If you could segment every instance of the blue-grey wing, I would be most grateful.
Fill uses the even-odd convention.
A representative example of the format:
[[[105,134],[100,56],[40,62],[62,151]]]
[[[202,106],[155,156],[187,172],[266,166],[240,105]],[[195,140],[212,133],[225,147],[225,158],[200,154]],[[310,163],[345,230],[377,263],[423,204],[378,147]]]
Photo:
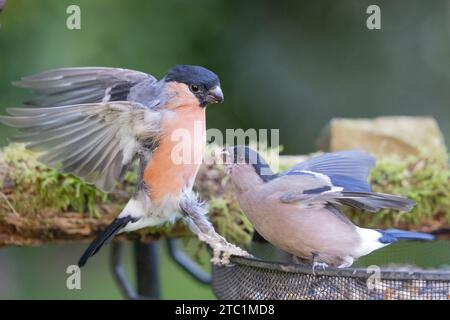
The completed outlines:
[[[282,177],[290,178],[291,189],[280,197],[280,201],[286,203],[293,203],[297,202],[305,207],[316,206],[324,206],[328,204],[332,204],[345,205],[372,212],[376,212],[381,209],[388,208],[404,211],[410,211],[413,207],[415,203],[407,198],[400,196],[372,192],[369,184],[367,181],[367,177],[375,162],[374,158],[364,151],[352,150],[332,153],[326,153],[312,158],[295,166],[281,174],[279,179]]]
[[[375,160],[368,152],[357,150],[350,150],[331,153],[325,153],[307,160],[296,165],[281,174],[284,175],[306,175],[312,172],[323,174],[330,178],[332,184],[337,187],[341,187],[346,191],[350,191],[371,192],[370,184],[367,182],[368,174],[375,164]]]
[[[158,139],[160,131],[161,113],[138,103],[122,101],[112,102],[50,107],[46,108],[11,108],[7,110],[12,116],[0,116],[0,122],[19,129],[22,135],[12,138],[13,141],[27,143],[26,147],[33,151],[40,152],[39,161],[65,173],[71,173],[100,188],[105,191],[111,191],[114,187],[116,182],[121,180],[134,159],[137,152],[142,148],[152,150]]]
[[[21,87],[32,89],[35,94],[34,99],[27,103],[33,107],[11,108],[7,110],[10,116],[0,116],[0,122],[19,129],[22,135],[13,138],[12,141],[27,143],[26,147],[31,150],[41,152],[38,160],[65,173],[71,173],[95,185],[105,191],[111,191],[117,181],[121,180],[137,154],[139,150],[153,151],[159,138],[162,108],[156,107],[161,104],[163,83],[158,81],[152,76],[142,72],[124,69],[95,67],[67,68],[52,70],[24,78],[15,84]]]
[[[33,98],[24,104],[36,107],[50,107],[94,103],[118,101],[126,101],[137,102],[147,106],[153,106],[156,94],[155,87],[157,79],[150,75],[139,71],[118,68],[96,67],[80,67],[76,68],[65,68],[55,69],[22,78],[20,81],[14,82],[15,86],[31,89],[34,94]]]

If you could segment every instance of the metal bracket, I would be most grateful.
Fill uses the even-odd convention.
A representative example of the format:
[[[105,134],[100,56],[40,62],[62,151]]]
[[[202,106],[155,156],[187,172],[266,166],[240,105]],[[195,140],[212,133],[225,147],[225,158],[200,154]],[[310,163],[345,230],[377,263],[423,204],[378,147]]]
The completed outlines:
[[[118,286],[123,296],[130,300],[147,299],[159,299],[160,297],[159,278],[157,254],[157,248],[156,243],[151,243],[147,244],[136,241],[134,244],[135,260],[135,265],[137,276],[137,282],[138,292],[135,291],[126,276],[123,266],[123,243],[115,242],[112,245],[110,258],[112,275]]]
[[[142,243],[137,240],[134,244],[134,256],[137,284],[137,291],[134,289],[126,275],[123,265],[123,242],[113,242],[110,255],[110,264],[113,277],[118,286],[121,293],[124,297],[131,300],[150,299],[160,299],[160,286],[158,264],[158,251],[157,243]],[[167,245],[170,256],[176,264],[177,264],[192,277],[199,282],[207,285],[211,284],[211,278],[210,274],[204,271],[181,250],[178,247],[175,239],[167,239]]]
[[[170,238],[166,240],[169,253],[171,258],[185,271],[196,280],[203,284],[207,285],[211,284],[211,275],[202,269],[188,256],[181,250],[177,247],[176,239]]]

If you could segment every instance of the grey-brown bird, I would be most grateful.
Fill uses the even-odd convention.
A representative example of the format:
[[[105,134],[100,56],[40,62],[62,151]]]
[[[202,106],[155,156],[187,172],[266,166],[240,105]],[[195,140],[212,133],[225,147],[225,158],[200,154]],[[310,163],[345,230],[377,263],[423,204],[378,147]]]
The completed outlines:
[[[228,170],[240,205],[247,216],[261,236],[277,247],[299,258],[313,262],[313,270],[317,266],[349,267],[358,258],[399,240],[433,240],[433,236],[425,233],[413,232],[394,229],[384,230],[374,230],[355,226],[340,210],[340,206],[348,206],[372,212],[376,212],[385,207],[408,212],[414,207],[414,202],[404,197],[372,192],[367,180],[368,173],[376,162],[367,152],[354,150],[323,154],[296,165],[288,170],[278,174],[273,173],[269,165],[255,150],[242,146],[236,146],[226,149]]]

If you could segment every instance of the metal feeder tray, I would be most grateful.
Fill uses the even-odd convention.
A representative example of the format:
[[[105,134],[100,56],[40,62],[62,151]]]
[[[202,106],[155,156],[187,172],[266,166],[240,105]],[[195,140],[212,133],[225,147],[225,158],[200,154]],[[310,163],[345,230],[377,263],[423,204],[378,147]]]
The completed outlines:
[[[329,267],[324,270],[316,268],[314,275],[311,265],[273,262],[236,257],[231,257],[232,266],[212,266],[212,287],[214,292],[219,299],[296,300],[450,300],[450,271],[413,270],[409,271],[386,269],[379,272],[379,281],[369,281],[371,289],[369,289],[368,279],[375,274],[363,268],[348,268],[340,269]]]

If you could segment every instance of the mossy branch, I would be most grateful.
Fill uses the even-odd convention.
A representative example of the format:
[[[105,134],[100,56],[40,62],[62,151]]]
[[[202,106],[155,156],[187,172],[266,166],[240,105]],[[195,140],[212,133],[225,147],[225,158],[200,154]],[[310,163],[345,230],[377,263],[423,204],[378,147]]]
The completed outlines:
[[[37,245],[47,243],[74,241],[89,241],[117,215],[134,190],[136,175],[132,173],[128,174],[123,183],[111,194],[105,194],[94,187],[71,175],[62,174],[39,163],[34,154],[26,151],[22,145],[12,144],[4,149],[0,154],[0,246],[9,245]],[[417,207],[410,213],[399,213],[386,210],[378,214],[365,214],[349,212],[355,222],[360,225],[375,227],[400,227],[408,229],[428,231],[450,227],[450,171],[446,162],[436,159],[428,154],[401,159],[392,156],[378,159],[378,163],[372,172],[371,178],[375,191],[405,195],[417,201]],[[203,165],[197,179],[196,188],[202,198],[209,202],[209,214],[218,231],[230,241],[240,245],[248,244],[252,240],[253,228],[242,212],[233,195],[232,187],[221,166],[215,165]],[[175,237],[192,236],[181,221],[173,225],[163,225],[120,236],[145,241],[157,240],[163,237]],[[281,157],[281,168],[299,161],[304,157],[290,157]]]

